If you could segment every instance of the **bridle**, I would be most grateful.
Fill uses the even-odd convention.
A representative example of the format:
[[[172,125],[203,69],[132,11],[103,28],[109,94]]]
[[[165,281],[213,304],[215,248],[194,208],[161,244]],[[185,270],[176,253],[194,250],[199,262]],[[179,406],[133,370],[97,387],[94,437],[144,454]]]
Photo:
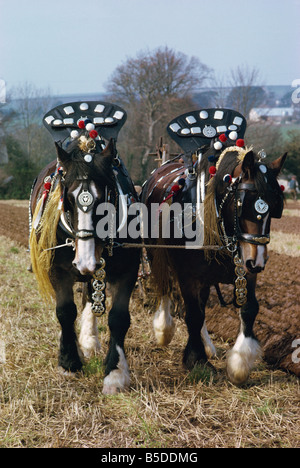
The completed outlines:
[[[79,239],[84,241],[95,238],[99,239],[96,230],[82,229],[76,230],[73,225],[71,213],[70,209],[68,209],[67,192],[68,188],[64,187],[63,190],[63,194],[62,198],[63,208],[60,219],[60,225],[73,240]],[[92,192],[91,185],[90,187],[92,181],[88,180],[87,176],[77,177],[77,181],[81,184],[81,188],[76,197],[75,203],[78,209],[84,213],[87,213],[94,208],[95,198]],[[103,203],[107,203],[114,201],[115,208],[117,206],[119,194],[117,189],[114,191],[105,186],[104,190],[105,194]],[[104,239],[100,239],[105,244],[110,244],[112,241],[111,237]]]
[[[242,174],[227,187],[227,191],[218,208],[216,198],[215,199],[215,205],[218,223],[221,229],[224,241],[229,252],[234,252],[237,250],[239,241],[246,242],[255,245],[263,246],[268,244],[270,241],[270,232],[261,235],[246,233],[241,230],[240,220],[243,210],[245,197],[247,192],[257,192],[257,189],[254,183],[248,183],[242,182]],[[233,235],[229,236],[226,232],[223,213],[225,204],[230,202],[234,198],[234,218],[233,222],[234,226],[233,231]],[[254,204],[254,207],[257,214],[258,222],[262,223],[267,215],[269,215],[269,205],[259,197]]]
[[[238,307],[243,306],[247,301],[247,285],[246,272],[239,250],[239,242],[245,242],[259,246],[266,246],[270,241],[270,234],[266,233],[262,235],[244,233],[241,229],[240,219],[242,215],[245,198],[248,191],[257,193],[257,189],[254,183],[250,183],[242,182],[242,175],[233,180],[227,188],[226,194],[221,201],[218,208],[215,196],[215,205],[218,223],[224,243],[228,252],[232,255],[235,268],[235,279],[234,283],[235,287],[234,293],[235,297],[235,302]],[[234,201],[234,208],[233,235],[227,235],[225,225],[223,213],[225,204],[232,200]],[[269,215],[269,205],[261,199],[259,197],[254,204],[258,221],[263,223],[265,218]],[[261,200],[259,208],[258,204],[258,200]]]

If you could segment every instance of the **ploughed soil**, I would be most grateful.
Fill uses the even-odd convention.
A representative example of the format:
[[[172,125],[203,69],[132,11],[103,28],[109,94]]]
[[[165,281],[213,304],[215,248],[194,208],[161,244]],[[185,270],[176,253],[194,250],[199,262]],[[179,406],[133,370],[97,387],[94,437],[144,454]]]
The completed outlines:
[[[260,305],[260,310],[255,325],[255,331],[264,351],[264,357],[266,361],[300,376],[300,350],[300,326],[300,306],[299,302],[300,294],[300,258],[269,251],[270,257],[265,270],[258,276],[257,295]],[[237,312],[232,306],[222,307],[219,303],[216,293],[212,290],[207,309],[207,324],[209,332],[223,339],[232,341],[239,329],[239,320]],[[7,236],[18,244],[28,247],[28,208],[0,202],[0,236]],[[280,220],[272,220],[272,230],[296,234],[300,234],[300,216],[283,216]],[[225,300],[229,302],[232,298],[233,287],[221,286],[221,290]],[[299,209],[300,203],[289,203],[288,209]]]
[[[28,208],[11,205],[0,201],[0,235],[9,237],[10,239],[23,246],[28,247],[29,226],[28,219]]]

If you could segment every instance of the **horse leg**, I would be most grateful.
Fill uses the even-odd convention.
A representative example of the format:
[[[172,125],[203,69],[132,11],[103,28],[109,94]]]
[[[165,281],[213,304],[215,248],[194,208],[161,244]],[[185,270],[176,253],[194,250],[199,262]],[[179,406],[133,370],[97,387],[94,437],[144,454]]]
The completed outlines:
[[[187,345],[184,352],[183,361],[184,365],[190,370],[198,363],[207,363],[207,357],[204,345],[201,336],[201,331],[203,328],[205,321],[205,307],[209,294],[209,287],[204,286],[200,287],[199,295],[197,294],[198,297],[191,293],[186,291],[184,283],[180,282],[181,291],[184,299],[186,312],[185,319],[189,336]]]
[[[217,352],[215,347],[211,340],[210,335],[209,337],[208,331],[206,325],[206,323],[205,320],[202,328],[201,331],[201,337],[204,344],[206,354],[208,358],[212,358],[217,356]]]
[[[66,272],[57,270],[54,276],[55,278],[54,287],[56,294],[56,314],[61,327],[61,332],[59,356],[59,365],[64,371],[73,372],[81,371],[82,366],[82,361],[80,355],[80,350],[77,342],[77,338],[74,325],[77,315],[77,309],[73,297],[73,283]]]
[[[153,321],[153,326],[155,335],[157,342],[160,346],[167,346],[171,341],[174,335],[175,331],[175,325],[172,317],[170,312],[171,304],[171,299],[167,296],[163,296],[159,307],[155,314]]]
[[[92,310],[92,294],[93,290],[90,282],[82,284],[82,302],[83,310],[81,315],[81,319],[79,339],[79,345],[84,357],[88,359],[93,356],[100,352],[101,347],[98,336],[97,318]]]
[[[109,314],[108,322],[110,330],[110,340],[108,353],[105,362],[105,375],[103,389],[103,394],[115,394],[128,388],[130,384],[130,379],[129,370],[126,359],[124,349],[124,343],[125,337],[130,325],[129,302],[130,298],[135,282],[136,277],[123,277],[113,284],[110,284],[113,302],[112,308]]]
[[[171,301],[168,296],[164,296],[161,300],[159,308],[156,312],[153,321],[153,326],[155,335],[157,342],[160,346],[167,346],[171,341],[175,333],[175,325],[174,320],[170,312],[171,305]],[[201,337],[204,344],[206,355],[210,358],[215,357],[217,354],[216,349],[209,336],[206,325],[206,322],[204,321],[201,331]]]
[[[89,358],[96,354],[100,351],[101,347],[98,337],[97,319],[92,310],[92,303],[87,301],[83,310],[81,320],[81,328],[79,338],[79,344],[85,358]]]
[[[237,386],[246,382],[256,359],[261,355],[261,349],[259,343],[256,338],[253,331],[253,327],[259,308],[258,302],[255,296],[255,290],[256,276],[248,280],[248,287],[247,302],[240,310],[240,316],[241,324],[240,331],[234,346],[229,352],[227,356],[227,374],[230,381]]]

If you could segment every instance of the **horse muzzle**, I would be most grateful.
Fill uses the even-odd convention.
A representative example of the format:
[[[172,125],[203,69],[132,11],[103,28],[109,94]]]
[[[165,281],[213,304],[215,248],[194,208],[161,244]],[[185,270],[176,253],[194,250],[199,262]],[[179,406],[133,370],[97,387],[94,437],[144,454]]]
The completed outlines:
[[[77,269],[81,275],[93,275],[97,268],[97,264],[95,252],[95,239],[91,237],[77,237],[76,242],[76,252],[75,257],[72,263],[73,267]]]
[[[251,260],[246,260],[246,268],[248,272],[252,274],[256,274],[261,272],[265,269],[266,260],[264,266],[258,265],[257,266],[255,260],[249,259]]]
[[[240,245],[243,261],[247,272],[251,274],[256,274],[262,272],[264,269],[268,259],[267,250],[266,244],[261,245],[247,243],[241,242]]]
[[[72,263],[73,267],[77,269],[80,274],[84,276],[87,275],[93,275],[97,269],[97,265],[96,262],[91,260],[87,262],[83,262],[79,261],[78,262],[74,260]]]

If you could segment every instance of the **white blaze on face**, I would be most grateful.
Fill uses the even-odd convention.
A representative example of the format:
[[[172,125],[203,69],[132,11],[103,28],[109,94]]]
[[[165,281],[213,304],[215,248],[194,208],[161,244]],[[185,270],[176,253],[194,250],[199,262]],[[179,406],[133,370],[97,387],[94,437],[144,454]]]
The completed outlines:
[[[96,269],[95,244],[95,238],[89,238],[85,240],[78,238],[76,242],[76,253],[75,258],[73,263],[81,274],[86,274],[93,273]],[[78,221],[77,231],[93,231],[94,229],[92,215],[92,210],[85,212],[81,210],[76,206],[77,211]],[[91,193],[93,194],[94,198],[97,198],[97,193],[96,188],[94,183],[92,182],[90,186]],[[78,195],[81,190],[81,184],[77,189],[72,192],[72,193],[76,201]]]

